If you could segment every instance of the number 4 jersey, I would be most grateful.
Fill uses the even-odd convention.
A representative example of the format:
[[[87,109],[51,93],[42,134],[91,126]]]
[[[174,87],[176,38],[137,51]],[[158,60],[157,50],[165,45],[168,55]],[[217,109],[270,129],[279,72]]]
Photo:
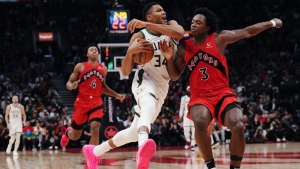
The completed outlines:
[[[84,68],[79,77],[80,80],[78,92],[78,97],[84,97],[82,98],[89,97],[95,97],[96,100],[99,99],[103,91],[102,88],[103,87],[102,84],[105,78],[105,75],[102,64],[98,64],[94,66],[90,64],[87,62],[83,62]]]

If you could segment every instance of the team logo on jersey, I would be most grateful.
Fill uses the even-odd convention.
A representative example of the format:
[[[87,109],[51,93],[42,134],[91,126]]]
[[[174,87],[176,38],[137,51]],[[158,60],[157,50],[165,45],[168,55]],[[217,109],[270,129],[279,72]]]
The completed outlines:
[[[212,42],[208,42],[206,45],[206,48],[212,48],[213,47],[211,43]]]
[[[82,77],[82,81],[84,81],[90,78],[90,77],[94,76],[98,77],[101,82],[105,81],[104,80],[104,77],[100,72],[95,69],[91,70],[83,75]]]
[[[99,65],[98,68],[99,69],[101,70],[101,67]]]
[[[227,75],[225,67],[216,57],[212,55],[201,50],[199,50],[191,57],[187,63],[187,66],[190,71],[193,71],[196,66],[201,62],[203,62],[216,68],[219,70],[227,77]],[[205,70],[201,70],[199,71],[203,71]]]

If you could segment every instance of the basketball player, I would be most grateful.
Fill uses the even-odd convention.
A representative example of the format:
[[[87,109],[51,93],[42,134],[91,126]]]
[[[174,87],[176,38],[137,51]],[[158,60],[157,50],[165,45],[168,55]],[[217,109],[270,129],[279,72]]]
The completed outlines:
[[[189,86],[186,88],[187,94],[185,95],[181,98],[179,114],[180,118],[183,118],[183,124],[184,134],[186,141],[185,149],[191,148],[191,150],[194,150],[196,142],[195,141],[195,130],[193,121],[191,119],[187,118],[188,108],[188,104],[190,100],[190,86]]]
[[[132,84],[132,91],[136,100],[138,105],[133,108],[135,112],[134,119],[130,127],[117,133],[113,138],[95,147],[92,145],[87,145],[83,147],[83,152],[87,160],[88,166],[92,166],[89,168],[95,168],[96,161],[96,157],[102,155],[109,150],[123,145],[130,142],[134,142],[138,141],[139,148],[136,157],[138,169],[144,168],[147,169],[151,158],[156,152],[156,144],[152,139],[148,139],[149,133],[151,128],[149,123],[153,123],[160,111],[163,103],[168,91],[170,78],[169,73],[170,67],[175,65],[169,63],[173,62],[174,49],[170,53],[162,53],[160,50],[160,41],[164,40],[169,45],[174,48],[174,43],[178,42],[184,35],[184,29],[173,20],[168,22],[164,9],[157,2],[151,2],[144,7],[142,13],[144,18],[147,22],[134,19],[128,23],[128,28],[132,33],[135,28],[145,28],[133,35],[130,41],[126,56],[122,62],[122,66],[121,70],[124,75],[130,74],[134,64],[132,58],[133,54],[136,54],[140,52],[148,52],[154,49],[154,56],[151,61],[143,65],[143,68],[136,72]],[[164,55],[164,54],[170,55],[167,60]]]
[[[20,142],[20,138],[22,133],[23,125],[25,126],[26,118],[25,110],[23,105],[19,104],[19,99],[17,95],[13,95],[12,98],[12,104],[8,105],[6,109],[5,120],[7,124],[9,131],[10,138],[8,146],[6,150],[6,153],[9,154],[11,153],[11,149],[14,142],[15,142],[13,154],[14,156],[18,156],[17,150],[18,150]],[[22,122],[23,119],[23,124]]]
[[[197,144],[201,151],[206,164],[209,169],[215,168],[215,165],[212,153],[212,147],[208,146],[211,142],[209,132],[207,128],[211,121],[215,119],[222,125],[224,125],[230,129],[232,133],[231,141],[229,146],[230,154],[230,169],[239,169],[242,161],[245,147],[243,115],[237,98],[234,92],[229,86],[228,69],[224,52],[227,45],[242,39],[251,37],[258,34],[264,30],[271,27],[280,28],[282,25],[282,20],[275,18],[270,21],[262,22],[241,29],[233,30],[223,30],[219,33],[215,33],[218,26],[218,19],[213,12],[206,8],[200,8],[195,10],[191,25],[191,32],[192,38],[185,41],[181,41],[178,47],[177,56],[174,62],[175,68],[170,75],[172,79],[178,79],[180,75],[184,70],[186,66],[190,73],[190,88],[191,96],[189,104],[189,116],[193,121],[195,125],[195,137]],[[163,45],[161,50],[170,49],[167,45]]]
[[[123,102],[125,95],[119,94],[112,90],[106,85],[105,80],[107,72],[107,67],[99,63],[98,62],[98,57],[99,51],[96,45],[90,45],[86,47],[85,52],[88,58],[87,62],[78,63],[75,67],[73,72],[70,77],[66,85],[67,89],[72,90],[78,88],[78,94],[75,101],[74,106],[74,110],[72,120],[71,127],[68,127],[65,133],[62,137],[60,143],[62,147],[66,147],[69,141],[69,139],[74,140],[78,140],[82,134],[83,126],[88,119],[90,121],[90,125],[91,137],[89,144],[98,145],[99,143],[99,132],[101,119],[104,114],[103,109],[103,102],[101,97],[102,93],[106,94],[113,97]]]

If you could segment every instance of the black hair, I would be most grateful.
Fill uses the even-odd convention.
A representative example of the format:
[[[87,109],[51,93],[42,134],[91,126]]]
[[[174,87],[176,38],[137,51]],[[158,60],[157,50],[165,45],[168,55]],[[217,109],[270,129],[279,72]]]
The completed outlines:
[[[209,26],[210,26],[210,31],[209,29],[208,34],[212,34],[212,33],[217,31],[218,29],[218,18],[212,11],[205,7],[199,7],[201,8],[197,8],[194,12],[194,13],[193,17],[194,16],[198,14],[201,14],[205,16],[206,20],[206,25]]]
[[[99,54],[100,52],[100,51],[97,45],[98,44],[92,43],[91,43],[85,47],[83,52],[85,53],[83,53],[85,57],[86,56],[87,56],[88,49],[91,47],[96,47],[98,51]]]
[[[159,4],[158,2],[151,2],[147,4],[146,4],[142,10],[142,17],[145,18],[143,19],[147,21],[147,16],[149,12],[149,10],[150,10],[152,6],[156,5],[160,5]]]
[[[16,96],[19,100],[19,97],[16,93],[12,95],[12,97]]]

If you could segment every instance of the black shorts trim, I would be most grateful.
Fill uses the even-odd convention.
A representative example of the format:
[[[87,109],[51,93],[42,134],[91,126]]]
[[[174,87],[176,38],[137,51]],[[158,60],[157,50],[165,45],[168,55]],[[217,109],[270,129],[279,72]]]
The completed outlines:
[[[103,109],[103,105],[99,105],[101,106],[98,106],[92,109],[87,112],[88,116],[88,117],[94,112],[98,110]]]
[[[81,125],[75,124],[77,123],[73,120],[71,124],[71,127],[75,130],[82,130],[83,129],[83,125],[85,124],[79,124]]]
[[[89,120],[90,122],[90,123],[94,121],[101,123],[102,122],[102,118],[94,118]]]
[[[236,96],[232,94],[228,94],[228,95],[223,96],[220,100],[216,105],[215,112],[215,117],[218,119],[220,112],[221,106],[222,106],[225,99],[229,97]]]
[[[238,104],[237,102],[233,102],[233,103],[228,104],[225,108],[221,113],[221,120],[224,125],[224,121],[226,113],[230,110],[234,108],[236,108],[241,109],[241,108]]]

